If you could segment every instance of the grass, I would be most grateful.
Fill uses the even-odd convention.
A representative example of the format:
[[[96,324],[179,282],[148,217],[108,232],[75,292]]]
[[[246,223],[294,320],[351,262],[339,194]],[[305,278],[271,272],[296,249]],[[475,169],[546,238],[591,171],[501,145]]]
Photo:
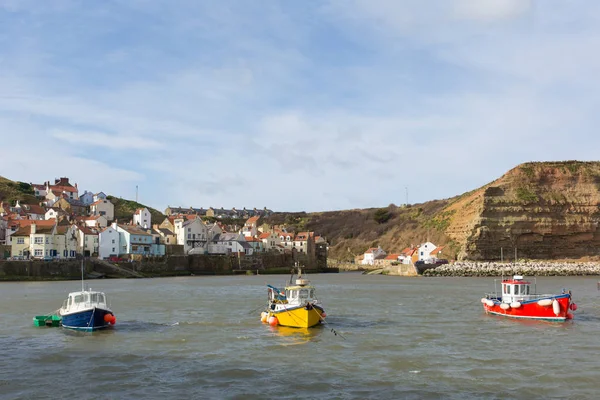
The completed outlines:
[[[38,204],[39,200],[35,196],[33,187],[29,184],[24,182],[12,181],[6,178],[0,176],[0,200],[10,202],[13,206],[17,200],[25,204]]]

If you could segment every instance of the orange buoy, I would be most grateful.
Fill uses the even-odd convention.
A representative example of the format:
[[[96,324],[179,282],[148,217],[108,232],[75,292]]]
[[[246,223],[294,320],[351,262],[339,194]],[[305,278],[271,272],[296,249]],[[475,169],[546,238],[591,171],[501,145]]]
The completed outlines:
[[[566,316],[567,319],[573,319],[573,314],[571,313],[567,313]]]
[[[325,312],[324,311],[321,315],[322,318],[326,318],[326,316],[327,316]]]
[[[571,303],[569,307],[572,311],[576,311],[578,307],[577,307],[576,303]]]
[[[104,319],[105,322],[111,322],[112,318],[112,315],[110,314],[105,314],[103,319]]]
[[[271,316],[270,318],[269,316],[268,322],[270,326],[276,326],[278,325],[278,321],[277,317],[273,316]]]
[[[110,322],[113,326],[116,322],[116,317],[113,315]]]
[[[268,313],[263,311],[261,314],[261,322],[263,323],[267,323],[268,319]]]

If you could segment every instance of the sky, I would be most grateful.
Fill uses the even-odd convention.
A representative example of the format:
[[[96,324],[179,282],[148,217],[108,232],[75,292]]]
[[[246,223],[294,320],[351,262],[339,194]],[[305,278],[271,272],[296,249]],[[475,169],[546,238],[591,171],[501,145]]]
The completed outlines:
[[[378,207],[449,198],[489,183],[519,164],[527,161],[597,160],[600,137],[597,133],[600,101],[600,2],[577,0],[269,0],[104,0],[0,0],[0,176],[36,184],[66,175],[83,190],[136,199],[159,210],[169,207],[267,208],[277,211],[322,211]]]

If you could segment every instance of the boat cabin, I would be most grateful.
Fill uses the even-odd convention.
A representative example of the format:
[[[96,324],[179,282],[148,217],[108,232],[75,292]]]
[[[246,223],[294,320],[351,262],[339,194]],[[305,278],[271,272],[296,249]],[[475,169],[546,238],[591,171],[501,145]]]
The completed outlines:
[[[296,285],[292,286],[287,286],[285,289],[285,294],[287,299],[290,304],[304,304],[308,302],[312,302],[316,300],[315,295],[315,289],[313,286],[309,285],[309,281],[305,279],[300,278],[295,280]]]
[[[512,279],[508,279],[502,280],[501,287],[502,285],[502,302],[507,303],[511,303],[517,301],[529,300],[534,293],[531,289],[531,283],[527,281],[523,280],[523,276],[515,275]]]
[[[67,299],[63,303],[61,310],[64,313],[69,313],[85,309],[88,309],[92,307],[107,308],[107,302],[106,295],[102,292],[91,291],[85,290],[87,291],[75,292],[70,293]]]

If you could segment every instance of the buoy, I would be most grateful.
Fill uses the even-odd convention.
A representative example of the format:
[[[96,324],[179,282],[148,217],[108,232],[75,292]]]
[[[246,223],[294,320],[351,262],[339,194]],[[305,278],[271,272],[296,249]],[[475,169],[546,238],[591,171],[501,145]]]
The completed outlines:
[[[537,302],[538,305],[543,306],[548,306],[552,305],[552,299],[542,299]]]
[[[571,313],[567,313],[566,316],[567,319],[573,319],[573,314]]]
[[[504,310],[508,310],[510,307],[511,306],[507,303],[501,303],[500,306],[500,308]]]
[[[578,307],[577,307],[576,303],[571,303],[569,307],[572,311],[576,311]]]
[[[517,301],[510,303],[511,308],[517,308],[521,307],[521,303]]]
[[[116,316],[113,315],[110,322],[113,326],[114,325],[116,324]]]
[[[487,299],[485,304],[489,307],[490,307],[494,306],[494,302],[491,300]]]
[[[268,313],[264,311],[261,314],[261,322],[263,323],[267,323],[268,317]]]
[[[109,322],[112,320],[112,315],[110,314],[105,314],[104,317],[104,321],[108,323]]]
[[[278,325],[278,321],[277,317],[273,316],[271,316],[270,318],[269,316],[268,322],[270,326],[276,326]]]
[[[559,316],[560,312],[560,306],[559,302],[555,299],[552,303],[554,315]]]
[[[326,318],[326,316],[327,316],[325,312],[324,311],[321,315],[322,318]]]

